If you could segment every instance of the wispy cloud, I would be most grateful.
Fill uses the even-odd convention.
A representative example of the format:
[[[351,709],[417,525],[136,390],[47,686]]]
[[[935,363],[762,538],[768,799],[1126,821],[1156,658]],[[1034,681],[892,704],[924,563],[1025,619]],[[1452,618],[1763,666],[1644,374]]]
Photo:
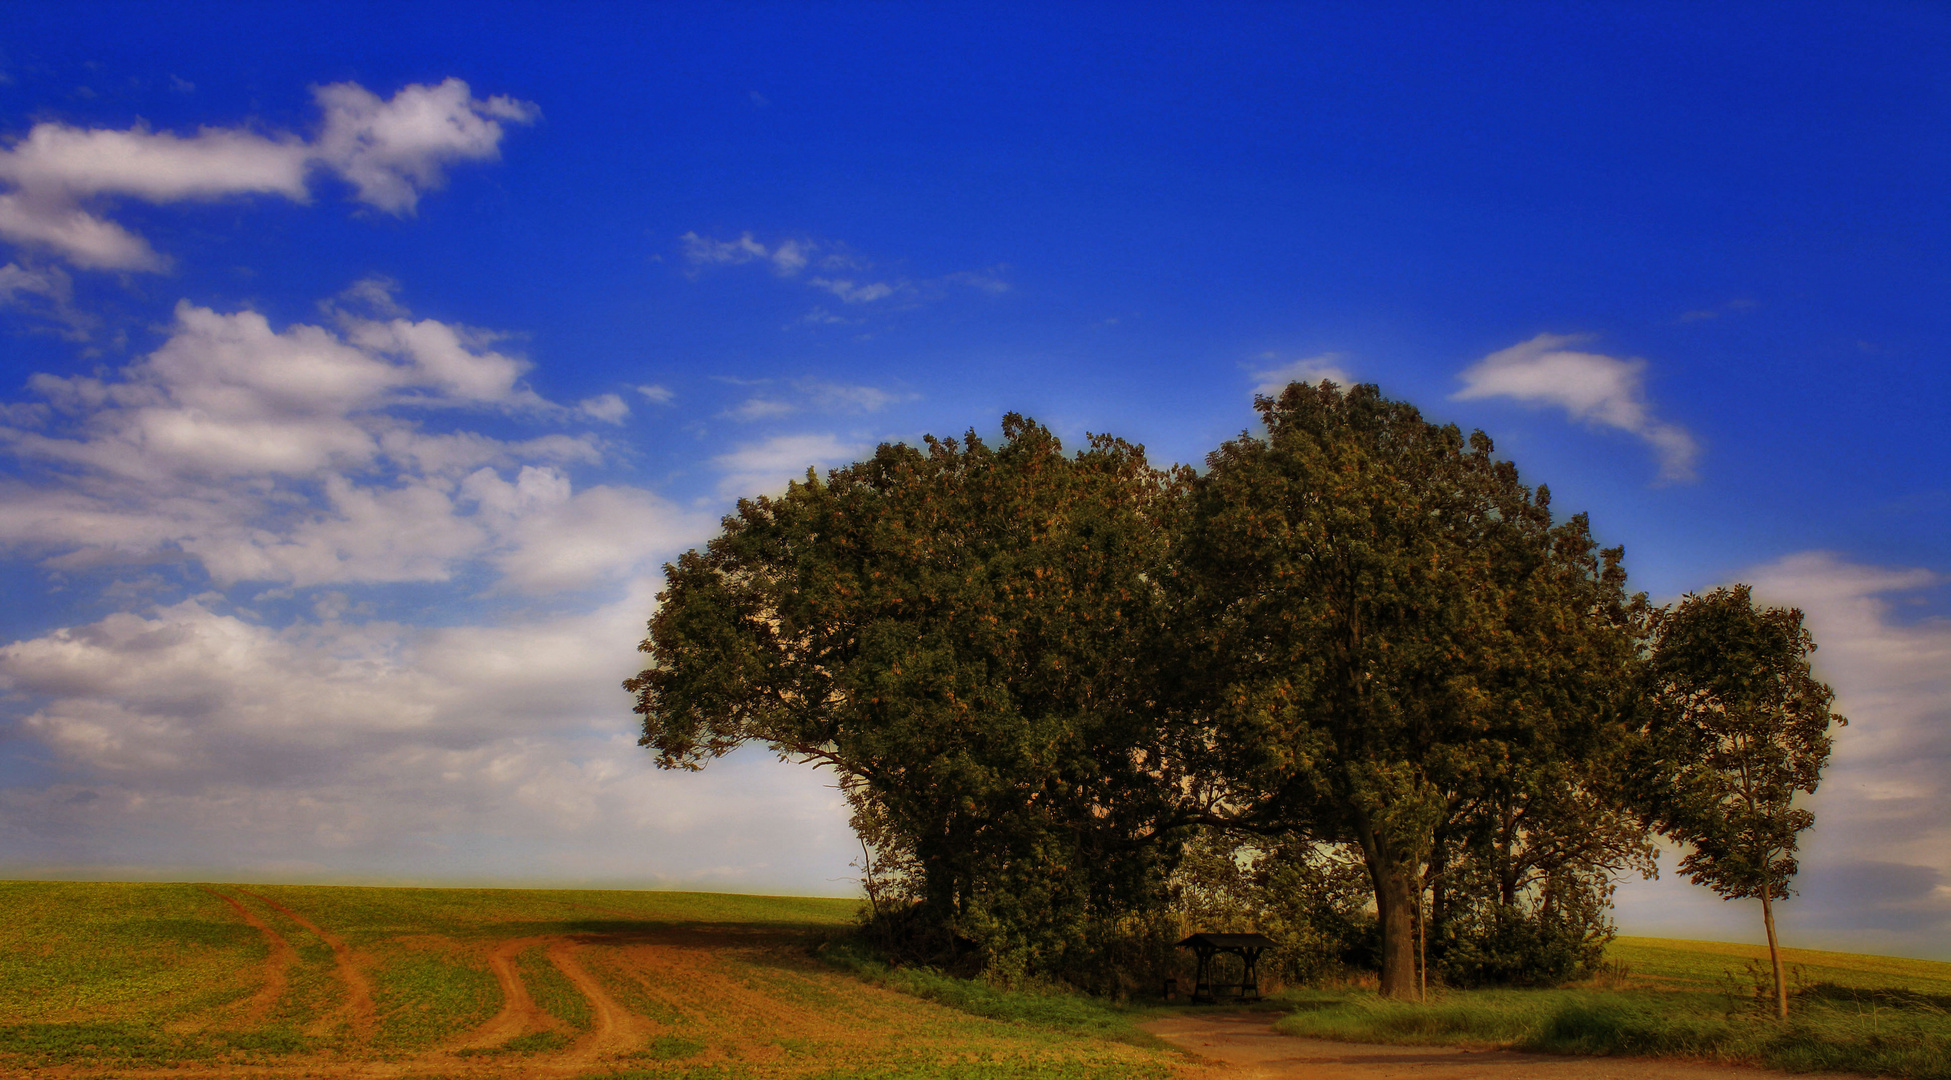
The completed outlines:
[[[1291,383],[1317,384],[1324,379],[1346,388],[1356,384],[1343,366],[1344,358],[1340,353],[1323,353],[1310,357],[1281,362],[1277,353],[1265,352],[1257,358],[1259,362],[1274,365],[1252,373],[1251,377],[1259,382],[1254,388],[1254,394],[1276,396]]]
[[[1503,397],[1531,404],[1558,406],[1574,419],[1631,433],[1651,445],[1660,462],[1663,481],[1694,480],[1700,446],[1685,428],[1656,419],[1645,394],[1643,376],[1647,363],[1639,358],[1624,359],[1566,348],[1592,340],[1592,335],[1557,335],[1542,333],[1529,340],[1490,354],[1458,375],[1466,386],[1452,396],[1455,401]]]
[[[0,239],[48,251],[80,268],[159,272],[170,263],[144,239],[102,215],[97,204],[118,197],[163,203],[241,195],[271,195],[302,202],[310,199],[309,174],[321,167],[352,184],[357,200],[394,215],[413,214],[421,193],[442,186],[451,163],[496,158],[505,123],[529,123],[537,117],[536,106],[507,97],[474,98],[465,82],[452,78],[436,85],[408,85],[387,101],[354,83],[338,83],[312,89],[323,118],[317,138],[308,141],[290,133],[263,134],[246,128],[202,128],[189,136],[137,127],[123,130],[83,129],[52,122],[36,124],[25,138],[0,153],[0,180],[10,187],[0,194]]]
[[[901,275],[873,274],[876,262],[838,242],[790,238],[769,246],[746,231],[733,240],[720,240],[691,231],[679,237],[692,275],[713,268],[754,264],[767,266],[778,278],[793,280],[813,289],[828,293],[847,305],[866,306],[890,302],[903,307],[941,296],[952,286],[998,296],[1012,289],[999,266],[980,271],[959,271],[920,281]],[[802,322],[814,324],[857,322],[817,307]]]
[[[834,433],[808,433],[776,436],[757,443],[747,443],[712,459],[713,465],[723,474],[719,486],[720,494],[741,496],[781,491],[788,481],[802,478],[809,468],[840,465],[863,456],[872,448],[865,444],[844,441]]]
[[[845,384],[809,378],[796,380],[786,387],[771,388],[742,402],[721,415],[743,421],[770,420],[805,412],[841,415],[875,413],[899,403],[916,399],[918,394],[859,384]]]

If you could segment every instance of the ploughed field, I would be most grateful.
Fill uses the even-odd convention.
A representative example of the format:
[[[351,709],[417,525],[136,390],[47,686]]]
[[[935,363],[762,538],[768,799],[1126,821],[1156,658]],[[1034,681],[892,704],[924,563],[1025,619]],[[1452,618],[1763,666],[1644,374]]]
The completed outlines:
[[[818,1077],[1165,1077],[1186,1060],[1172,1051],[1033,1024],[1000,1023],[871,984],[815,956],[821,941],[853,921],[854,901],[657,892],[0,882],[0,1074],[115,1075]]]

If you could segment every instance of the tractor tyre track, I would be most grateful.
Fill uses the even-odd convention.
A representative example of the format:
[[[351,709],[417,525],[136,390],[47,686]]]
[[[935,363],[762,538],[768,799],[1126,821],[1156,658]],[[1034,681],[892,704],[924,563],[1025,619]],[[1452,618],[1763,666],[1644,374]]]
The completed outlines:
[[[353,951],[344,941],[290,908],[261,894],[244,893],[286,916],[325,943],[333,951],[337,976],[346,989],[346,1000],[333,1016],[343,1015],[354,1036],[362,1041],[370,1040],[375,1025],[376,1011],[370,980],[358,965]],[[329,1018],[318,1023],[325,1027]]]
[[[591,1030],[551,1064],[569,1068],[585,1067],[603,1057],[636,1049],[647,1032],[642,1019],[618,1003],[598,981],[587,972],[576,959],[575,952],[580,942],[562,937],[553,941],[547,952],[548,959],[575,987],[589,1003],[593,1014]]]
[[[540,936],[505,940],[496,944],[487,957],[488,965],[496,977],[502,1000],[502,1007],[493,1017],[470,1031],[458,1041],[445,1047],[447,1051],[490,1048],[541,1026],[543,1013],[533,1001],[517,970],[515,958],[528,948],[549,939]]]
[[[263,983],[249,1000],[242,1018],[243,1026],[250,1027],[260,1025],[283,995],[289,984],[289,972],[298,960],[296,949],[270,925],[235,898],[205,886],[201,890],[227,903],[246,923],[259,932],[266,942],[270,952],[261,966]]]

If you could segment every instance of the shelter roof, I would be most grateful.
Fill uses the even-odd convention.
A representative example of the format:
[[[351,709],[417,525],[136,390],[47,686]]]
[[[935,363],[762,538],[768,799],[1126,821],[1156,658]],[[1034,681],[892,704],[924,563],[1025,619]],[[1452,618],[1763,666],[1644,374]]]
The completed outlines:
[[[1261,933],[1194,933],[1178,943],[1176,947],[1194,947],[1201,945],[1217,949],[1254,948],[1266,948],[1275,946],[1276,942]]]

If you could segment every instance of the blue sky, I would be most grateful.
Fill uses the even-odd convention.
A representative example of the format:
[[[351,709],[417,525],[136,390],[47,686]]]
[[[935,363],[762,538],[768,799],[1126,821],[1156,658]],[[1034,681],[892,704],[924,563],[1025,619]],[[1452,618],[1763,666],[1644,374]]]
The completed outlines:
[[[851,846],[838,800],[819,775],[748,752],[692,776],[651,770],[621,689],[665,559],[708,538],[733,500],[896,439],[994,429],[1005,410],[1036,415],[1069,439],[1106,430],[1191,463],[1250,424],[1253,391],[1295,377],[1372,381],[1439,418],[1477,428],[1626,555],[1635,586],[1663,600],[1738,579],[1806,612],[1847,715],[1785,927],[1792,941],[1942,956],[1951,935],[1951,488],[1945,431],[1951,396],[1951,14],[1933,5],[1155,6],[747,5],[223,7],[15,5],[0,36],[0,644],[0,873],[51,876],[614,882],[802,892],[846,891]],[[1753,938],[1758,919],[1672,877],[1621,889],[1625,931]]]

